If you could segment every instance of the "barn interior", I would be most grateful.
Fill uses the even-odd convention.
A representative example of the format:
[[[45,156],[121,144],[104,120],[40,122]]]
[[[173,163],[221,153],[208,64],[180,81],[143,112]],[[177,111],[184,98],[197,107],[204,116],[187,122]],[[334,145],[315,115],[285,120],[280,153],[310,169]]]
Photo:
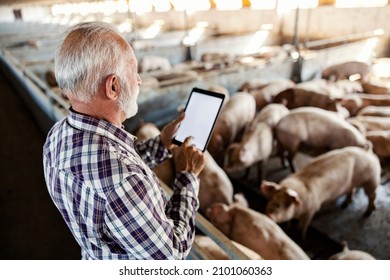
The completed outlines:
[[[133,134],[142,122],[152,123],[161,128],[176,116],[179,108],[185,104],[193,87],[208,89],[221,85],[231,98],[242,91],[245,84],[266,84],[281,80],[291,80],[295,86],[319,80],[329,83],[348,81],[353,90],[320,90],[321,95],[325,91],[332,104],[342,105],[340,100],[348,94],[369,94],[390,99],[390,29],[388,22],[390,15],[390,1],[305,0],[199,0],[195,1],[175,0],[140,0],[72,1],[50,0],[0,0],[0,63],[3,98],[0,111],[3,134],[0,138],[1,172],[0,207],[4,226],[0,234],[0,259],[80,259],[80,249],[48,195],[43,175],[42,148],[46,135],[55,122],[66,116],[70,104],[56,84],[54,76],[54,54],[63,34],[68,27],[80,22],[98,20],[115,24],[133,48],[140,65],[149,58],[160,58],[165,63],[153,68],[138,70],[143,82],[138,101],[139,107],[138,114],[124,123],[124,128]],[[385,149],[389,154],[377,153],[381,163],[381,179],[376,191],[376,208],[369,217],[362,217],[368,203],[362,188],[355,192],[351,203],[345,210],[340,207],[344,196],[322,207],[315,215],[309,226],[305,239],[301,238],[292,222],[283,222],[278,225],[313,259],[325,259],[342,250],[345,241],[351,249],[365,251],[380,260],[390,260],[390,175],[388,161],[390,154],[390,141],[386,140]],[[282,165],[275,148],[269,157],[237,173],[227,173],[236,193],[243,193],[251,209],[264,214],[267,199],[260,191],[262,180],[279,182],[293,172],[286,166]],[[196,225],[200,235],[209,236],[231,259],[244,259],[248,256],[202,214],[198,213]],[[324,70],[336,65],[358,62],[368,67],[369,73],[356,69],[343,76],[338,72],[325,78]],[[213,255],[199,242],[195,242],[188,259],[210,259]],[[316,157],[300,150],[294,158],[296,169],[301,170]],[[274,100],[268,98],[262,106],[257,108],[257,114]],[[390,127],[372,130],[385,132],[390,136]],[[375,106],[390,109],[384,101]],[[383,122],[390,122],[389,115],[383,114]],[[357,112],[348,111],[348,118],[355,117]]]

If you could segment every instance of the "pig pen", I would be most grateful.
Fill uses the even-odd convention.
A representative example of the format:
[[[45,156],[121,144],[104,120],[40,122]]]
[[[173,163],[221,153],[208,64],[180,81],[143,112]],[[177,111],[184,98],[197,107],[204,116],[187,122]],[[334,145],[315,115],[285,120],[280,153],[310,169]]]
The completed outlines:
[[[270,80],[277,77],[290,78],[295,61],[290,56],[280,60],[258,59],[255,55],[249,64],[235,64],[228,67],[213,69],[207,69],[196,61],[181,64],[177,63],[178,68],[169,73],[155,72],[142,75],[144,83],[139,99],[139,112],[136,118],[126,121],[125,126],[128,131],[133,131],[141,121],[152,122],[161,127],[177,114],[177,108],[185,103],[192,88],[197,87],[205,88],[217,84],[224,85],[233,95],[242,83],[252,78],[259,77]],[[377,203],[377,209],[369,218],[359,219],[364,208],[367,199],[361,192],[357,192],[354,197],[353,202],[347,209],[342,210],[333,205],[323,209],[316,215],[308,231],[307,238],[303,241],[299,241],[295,233],[288,224],[281,224],[282,228],[303,248],[312,259],[326,259],[332,254],[341,251],[343,241],[347,241],[351,249],[365,250],[378,259],[390,259],[390,244],[386,243],[390,227],[388,216],[390,209],[385,208],[390,199],[389,184],[390,172],[386,167],[382,173],[382,185],[378,188]],[[10,71],[16,85],[37,117],[45,132],[56,121],[64,116],[69,105],[60,95],[47,85],[44,76],[45,72],[51,68],[52,50],[57,39],[47,38],[47,48],[35,49],[29,54],[25,51],[27,46],[2,51],[2,66]],[[320,66],[333,63],[335,59],[342,56],[344,60],[355,60],[354,52],[365,42],[355,42],[351,44],[306,53],[302,67],[302,76],[304,80],[312,78],[319,74]],[[251,208],[262,211],[265,201],[258,191],[258,184],[249,184],[236,178],[232,178],[236,192],[244,192],[250,203]],[[288,169],[282,168],[278,158],[272,157],[266,166],[266,179],[277,182],[289,173]],[[200,215],[196,225],[202,232],[209,232],[208,228],[214,228]],[[222,246],[230,245],[228,239],[213,229],[213,234],[218,243]],[[303,154],[298,154],[295,160],[298,167],[304,165],[310,158]],[[229,246],[228,250],[232,251],[233,258],[245,258],[233,247]],[[190,258],[205,258],[200,251],[195,248]],[[171,53],[177,52],[184,58],[185,52],[182,47],[177,47]],[[158,53],[154,48],[153,53]]]

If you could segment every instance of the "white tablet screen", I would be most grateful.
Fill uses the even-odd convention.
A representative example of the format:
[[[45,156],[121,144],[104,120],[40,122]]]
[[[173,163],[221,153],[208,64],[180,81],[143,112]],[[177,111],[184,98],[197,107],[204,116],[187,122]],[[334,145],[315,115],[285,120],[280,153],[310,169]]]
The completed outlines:
[[[206,147],[224,99],[224,95],[210,92],[195,88],[192,92],[185,108],[185,117],[180,125],[175,138],[176,141],[183,143],[188,136],[193,136],[192,144],[194,144],[199,150],[204,151]]]

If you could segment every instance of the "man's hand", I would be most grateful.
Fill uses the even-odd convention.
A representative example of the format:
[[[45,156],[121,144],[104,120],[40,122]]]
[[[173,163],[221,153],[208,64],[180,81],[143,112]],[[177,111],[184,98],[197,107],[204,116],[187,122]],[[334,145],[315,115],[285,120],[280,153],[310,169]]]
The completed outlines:
[[[198,176],[203,169],[205,164],[206,159],[204,153],[198,150],[195,146],[191,144],[191,137],[187,137],[184,142],[180,147],[176,147],[173,151],[173,157],[175,162],[176,172],[186,171],[193,172]]]
[[[166,148],[170,150],[175,146],[172,142],[172,140],[177,131],[179,125],[183,120],[185,116],[184,112],[181,112],[181,113],[178,118],[177,118],[166,125],[162,130],[160,136],[162,142]]]

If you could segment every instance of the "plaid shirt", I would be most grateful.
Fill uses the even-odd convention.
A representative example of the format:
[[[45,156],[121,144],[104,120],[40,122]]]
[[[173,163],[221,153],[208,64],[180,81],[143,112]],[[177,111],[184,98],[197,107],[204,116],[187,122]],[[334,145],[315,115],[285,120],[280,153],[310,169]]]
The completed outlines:
[[[45,178],[49,193],[81,248],[83,259],[185,259],[189,252],[195,235],[195,217],[199,204],[198,198],[199,180],[192,172],[177,172],[173,188],[173,194],[169,200],[161,187],[158,179],[151,169],[171,155],[164,147],[159,137],[134,145],[136,137],[106,121],[82,115],[71,110],[68,116],[57,123],[50,130],[43,148],[43,158]]]

